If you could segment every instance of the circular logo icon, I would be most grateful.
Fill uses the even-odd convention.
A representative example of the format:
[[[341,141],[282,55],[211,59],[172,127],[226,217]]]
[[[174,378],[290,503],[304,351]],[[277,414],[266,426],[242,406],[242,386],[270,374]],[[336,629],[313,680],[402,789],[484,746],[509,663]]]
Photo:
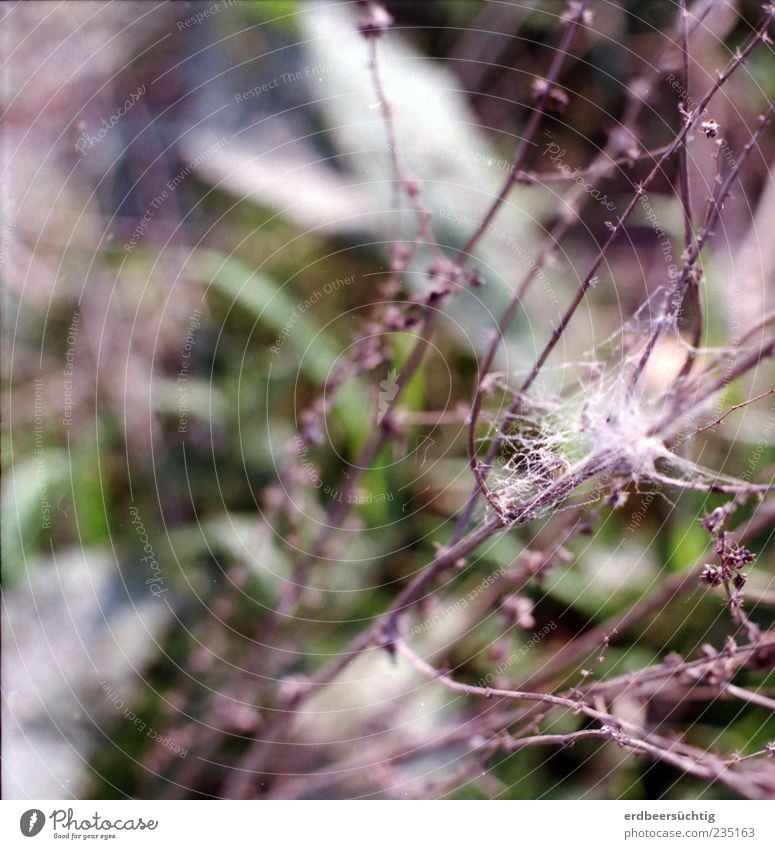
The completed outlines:
[[[36,836],[42,829],[45,823],[45,816],[41,810],[37,809],[31,809],[26,811],[21,815],[20,822],[20,829],[23,835],[30,837]]]

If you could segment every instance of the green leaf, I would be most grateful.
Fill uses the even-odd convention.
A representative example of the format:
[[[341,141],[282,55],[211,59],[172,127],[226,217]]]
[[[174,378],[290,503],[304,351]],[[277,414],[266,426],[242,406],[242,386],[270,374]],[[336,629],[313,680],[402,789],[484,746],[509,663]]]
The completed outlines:
[[[190,263],[198,279],[230,299],[233,304],[254,314],[257,319],[276,333],[277,337],[270,350],[274,356],[283,357],[288,349],[295,351],[300,356],[299,367],[316,384],[323,383],[337,357],[336,349],[311,320],[304,300],[293,297],[274,280],[258,273],[239,260],[209,251],[198,251]]]

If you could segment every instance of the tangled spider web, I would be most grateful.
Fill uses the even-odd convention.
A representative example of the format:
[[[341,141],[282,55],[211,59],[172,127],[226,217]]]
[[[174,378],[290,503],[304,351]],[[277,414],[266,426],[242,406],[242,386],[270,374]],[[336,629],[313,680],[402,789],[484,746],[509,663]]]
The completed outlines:
[[[650,344],[656,323],[665,319],[646,315],[647,302],[623,327],[576,363],[566,363],[554,370],[555,380],[545,380],[526,397],[514,391],[500,374],[495,380],[500,390],[514,399],[507,413],[496,418],[481,442],[500,446],[488,467],[488,501],[502,517],[512,522],[528,521],[554,511],[593,502],[629,486],[663,486],[709,492],[751,493],[765,489],[700,465],[688,455],[686,443],[713,402],[713,395],[700,392],[696,380],[692,377],[697,403],[686,405],[688,378],[677,376],[656,385],[640,378],[639,365],[652,354]],[[690,348],[674,325],[662,337],[682,363]],[[559,373],[566,390],[551,389]],[[570,497],[583,488],[580,501]],[[696,355],[712,353],[708,350],[692,352]]]

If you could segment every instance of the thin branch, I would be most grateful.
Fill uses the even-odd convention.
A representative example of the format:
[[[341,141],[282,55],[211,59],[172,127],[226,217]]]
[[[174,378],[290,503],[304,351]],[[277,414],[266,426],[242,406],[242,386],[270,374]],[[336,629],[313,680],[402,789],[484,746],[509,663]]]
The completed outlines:
[[[476,472],[479,465],[476,459],[476,428],[481,409],[484,382],[491,369],[497,351],[527,290],[557,250],[559,244],[574,223],[586,194],[582,186],[565,201],[565,211],[546,239],[537,258],[517,288],[510,302],[499,319],[497,329],[480,367],[468,424],[467,443],[469,462],[476,479],[468,501],[458,519],[452,538],[453,542],[461,537],[472,516],[479,498],[485,490]],[[573,174],[575,176],[580,173],[594,175],[599,179],[609,173],[611,166],[630,159],[612,159],[611,154],[617,146],[616,133],[611,133],[606,144],[589,167]],[[629,96],[620,127],[631,132],[644,104],[644,100],[635,94],[646,86],[645,82],[643,86],[630,86]],[[500,431],[491,443],[481,467],[482,477],[486,478],[489,469],[502,444],[503,436]],[[697,3],[695,27],[699,26],[709,12],[712,2]],[[645,154],[641,158],[663,157],[673,149],[671,144]],[[513,416],[522,402],[518,395],[506,418]],[[646,81],[656,79],[660,72],[658,63],[646,77]],[[531,182],[530,175],[522,173],[520,182]]]
[[[535,171],[523,172],[516,181],[528,185],[539,185],[552,182],[567,182],[576,181],[580,177],[585,177],[589,176],[598,178],[602,176],[599,172],[599,164],[596,160],[591,164],[582,168],[576,168],[571,171]],[[653,160],[662,155],[668,149],[669,143],[654,149],[637,154],[629,153],[613,158],[608,157],[605,164],[610,168],[622,165],[629,165],[633,166],[639,162],[647,160]],[[626,126],[625,122],[621,123]]]
[[[398,632],[397,626],[398,618],[411,606],[421,599],[424,592],[439,575],[455,563],[466,556],[484,541],[503,529],[504,524],[501,518],[497,515],[490,518],[468,536],[444,550],[434,560],[413,582],[409,584],[390,607],[383,631],[387,646],[397,638]]]
[[[740,338],[738,345],[742,346],[758,332],[775,320],[775,310],[768,313],[762,320],[758,322]]]
[[[632,198],[616,223],[610,225],[610,234],[597,254],[587,274],[581,282],[574,297],[535,363],[530,373],[519,388],[516,399],[509,409],[506,416],[514,416],[523,403],[523,397],[537,377],[546,361],[556,346],[596,278],[597,272],[604,261],[610,249],[637,205],[646,188],[661,171],[664,164],[682,145],[686,137],[700,119],[706,106],[766,34],[769,18],[717,78],[696,108],[687,118],[671,144],[637,188]],[[773,102],[723,187],[727,192],[761,133],[775,106]],[[477,485],[492,508],[498,511],[498,506],[486,483],[488,467],[480,465],[474,458],[470,463]],[[704,238],[698,238],[691,251],[692,257],[688,258],[682,278],[684,283],[716,218],[712,218],[705,223]],[[657,326],[632,379],[633,389],[648,359],[660,332],[661,322]]]
[[[553,711],[562,707],[605,724],[605,728],[576,732],[584,736],[607,737],[627,748],[670,763],[686,772],[738,786],[742,777],[725,775],[726,763],[686,745],[652,735],[645,741],[637,735],[642,729],[609,715],[602,700],[590,706],[583,698],[535,692],[531,689],[495,690],[462,684],[431,666],[414,653],[397,634],[400,616],[424,598],[436,580],[484,542],[510,525],[528,521],[540,508],[559,505],[569,490],[608,467],[600,458],[556,482],[524,504],[511,505],[509,518],[503,518],[500,504],[493,504],[485,482],[490,463],[479,464],[469,444],[469,452],[477,488],[463,513],[450,543],[409,583],[388,608],[327,665],[267,709],[268,722],[225,784],[227,795],[244,796],[295,719],[300,704],[333,680],[362,652],[371,648],[398,652],[422,672],[450,689],[469,695],[533,704],[537,710]],[[686,144],[689,132],[701,118],[706,105],[762,37],[762,29],[738,55],[687,119],[671,144],[667,146],[615,225],[558,326],[523,384],[510,413],[515,413],[591,286],[596,273],[646,188],[676,151],[682,158],[681,188],[685,217],[686,264],[693,270],[703,243],[710,235],[740,169],[734,170],[720,186],[699,237],[689,246],[692,217],[690,209]],[[454,259],[459,270],[505,202],[512,184],[530,179],[524,170],[553,85],[559,77],[573,37],[584,16],[586,0],[575,11],[549,70],[544,89],[530,117],[504,186],[475,232]],[[345,485],[351,492],[358,474],[375,459],[385,442],[395,434],[397,399],[426,354],[433,329],[433,309],[426,307],[418,337],[399,378],[399,390],[356,464],[356,473]],[[392,158],[395,188],[405,190],[416,213],[419,233],[433,247],[429,212],[421,204],[416,182],[404,171],[395,141],[395,129],[379,71],[376,39],[372,39],[370,69],[381,108]],[[348,499],[340,499],[328,509],[326,525],[304,562],[306,566],[324,553],[326,543],[345,514]],[[622,618],[625,627],[655,608],[655,599],[668,599],[688,585],[690,575],[668,582],[672,595],[662,592],[640,604]],[[468,522],[479,491],[496,507],[496,513],[465,537],[459,537]],[[482,378],[490,369],[500,340],[494,338],[478,382],[470,419],[469,442],[480,410]],[[685,85],[688,71],[688,28],[684,4],[681,0]],[[498,324],[501,336],[517,311],[518,296],[509,306]],[[538,735],[533,735],[533,745],[552,744],[571,735]],[[770,112],[741,155],[743,160],[754,150]],[[538,257],[539,269],[552,254],[551,237]],[[520,296],[539,273],[533,268],[517,289]],[[567,215],[551,235],[563,236],[573,219]],[[505,432],[502,428],[487,450],[496,452]],[[677,481],[662,475],[660,479],[681,486],[700,486],[692,481]],[[739,491],[735,484],[721,484],[721,491]],[[586,636],[564,657],[575,656]],[[394,250],[393,274],[399,267],[398,253]],[[748,369],[763,358],[761,350]],[[709,389],[700,382],[698,392]],[[422,242],[416,237],[413,250]],[[690,662],[680,668],[694,668]]]
[[[691,190],[689,180],[688,150],[689,140],[688,135],[679,151],[680,189],[681,202],[684,219],[684,256],[688,256],[694,237],[694,229],[691,202]],[[696,352],[700,345],[702,333],[702,301],[699,289],[699,280],[693,276],[689,282],[689,296],[692,307],[694,327],[691,344],[681,371],[679,377],[689,373],[696,357]],[[691,99],[689,92],[689,48],[688,15],[686,7],[686,0],[680,0],[679,16],[681,21],[682,85],[682,94],[688,103]],[[681,105],[680,112],[686,112]]]
[[[748,644],[725,648],[712,657],[705,657],[693,660],[684,660],[673,662],[665,662],[604,681],[590,683],[578,691],[584,695],[611,693],[619,691],[638,692],[647,684],[675,677],[701,681],[710,673],[715,673],[719,660],[731,661],[727,671],[730,675],[738,668],[742,666],[755,655],[775,648],[775,639],[762,638]]]
[[[691,196],[689,180],[688,155],[688,135],[679,149],[680,187],[681,200],[684,219],[684,249],[687,253],[693,243],[693,221],[691,205]],[[689,48],[688,15],[686,7],[686,0],[681,0],[679,9],[682,59],[682,96],[690,103],[689,84]]]
[[[419,184],[409,172],[399,150],[394,121],[393,108],[386,95],[380,68],[378,48],[379,38],[369,38],[369,61],[368,65],[372,80],[372,84],[380,106],[393,174],[394,212],[398,218],[399,212],[398,198],[401,192],[405,194],[417,217],[419,234],[437,256],[444,256],[435,239],[430,224],[432,213],[422,202]],[[407,262],[396,253],[399,246],[399,238],[395,238],[393,245],[393,255],[394,269],[400,269]]]
[[[649,478],[660,483],[680,489],[697,492],[710,493],[743,494],[764,493],[774,491],[775,485],[757,484],[742,482],[737,484],[713,482],[706,483],[675,478],[655,472],[650,472]]]
[[[611,742],[613,735],[611,727],[597,729],[589,729],[572,732],[565,734],[546,734],[521,737],[513,737],[506,735],[498,735],[487,747],[494,750],[501,749],[511,753],[527,748],[537,746],[558,746],[562,748],[567,748],[582,740],[593,739],[599,739]]]
[[[495,217],[524,169],[533,147],[533,141],[552,91],[560,76],[578,27],[584,18],[589,0],[582,0],[578,4],[574,15],[567,20],[566,30],[548,71],[542,90],[532,111],[513,161],[506,179],[499,193],[471,236],[458,253],[457,262],[462,265],[471,254]]]
[[[655,760],[668,763],[683,772],[714,782],[719,781],[746,795],[756,795],[757,791],[744,776],[736,774],[731,768],[734,762],[728,763],[709,753],[674,740],[670,740],[653,733],[645,740],[637,736],[643,731],[639,726],[580,701],[546,693],[534,693],[522,691],[486,688],[459,682],[426,662],[401,641],[396,646],[399,653],[424,675],[452,690],[467,695],[485,698],[542,703],[553,708],[563,707],[577,714],[581,713],[603,723],[602,731],[621,747],[634,752],[641,752],[650,756]]]
[[[731,414],[737,410],[747,407],[763,398],[775,393],[775,388],[772,388],[752,398],[734,405],[723,414],[710,423],[699,428],[691,434],[680,439],[672,444],[672,448],[677,447],[698,434],[706,431],[719,425]]]
[[[680,309],[685,289],[689,285],[698,285],[695,269],[703,247],[711,235],[731,190],[749,156],[758,143],[767,125],[775,113],[775,101],[772,101],[764,114],[760,116],[757,127],[746,144],[729,173],[711,200],[702,229],[687,253],[681,273],[666,295],[662,318],[655,322],[653,331],[631,379],[631,392],[635,389],[657,343]],[[758,41],[754,42],[736,56],[735,62],[742,63]],[[766,33],[766,26],[760,32]]]
[[[758,693],[750,691],[732,684],[727,684],[723,687],[726,693],[743,701],[762,707],[766,708],[771,711],[775,712],[775,700],[764,696]]]
[[[683,400],[679,397],[676,403],[676,409],[670,414],[669,418],[674,419],[678,412],[691,402],[693,406],[699,406],[711,397],[764,360],[775,355],[775,336],[758,349],[748,354],[725,373],[705,387],[697,387],[698,395],[688,391],[682,394]]]
[[[397,621],[401,613],[420,600],[426,588],[443,572],[464,558],[484,541],[502,528],[502,523],[497,517],[493,517],[461,541],[437,554],[436,558],[405,589],[371,627],[361,633],[330,663],[306,681],[300,682],[294,693],[275,711],[273,721],[262,732],[262,739],[254,743],[240,760],[226,784],[226,795],[230,798],[243,798],[256,774],[260,770],[267,752],[278,739],[281,732],[293,718],[301,705],[316,692],[319,687],[329,684],[362,652],[369,647],[387,648],[392,651],[397,637]]]
[[[683,593],[697,588],[703,566],[714,551],[708,550],[694,568],[686,572],[673,575],[657,586],[655,592],[640,599],[622,613],[616,613],[603,622],[565,643],[558,652],[529,677],[518,683],[523,689],[536,689],[543,686],[563,670],[584,660],[594,653],[599,653],[600,647],[615,637],[624,633],[650,615],[659,613],[678,596]],[[772,524],[773,516],[766,512],[761,521],[756,521],[756,514],[749,519],[744,529],[737,533],[741,543],[753,537]]]

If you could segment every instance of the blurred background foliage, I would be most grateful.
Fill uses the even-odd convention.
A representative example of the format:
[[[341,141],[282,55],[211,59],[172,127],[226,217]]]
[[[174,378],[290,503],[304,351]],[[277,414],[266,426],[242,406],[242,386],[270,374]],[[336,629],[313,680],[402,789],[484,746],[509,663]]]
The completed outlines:
[[[477,252],[485,285],[450,301],[426,365],[417,372],[401,406],[410,413],[447,410],[451,422],[429,426],[418,414],[363,478],[349,531],[316,572],[302,619],[276,642],[261,629],[291,578],[292,548],[306,548],[374,426],[380,382],[408,356],[410,333],[393,333],[388,360],[349,381],[331,403],[328,432],[310,443],[309,458],[326,487],[316,488],[298,458],[302,416],[363,327],[387,269],[387,245],[393,226],[385,138],[350,5],[259,0],[230,4],[191,24],[211,3],[5,6],[4,41],[15,51],[4,67],[3,330],[3,500],[5,787],[6,796],[158,796],[183,784],[199,740],[217,725],[224,737],[215,760],[229,764],[259,730],[277,678],[313,672],[386,606],[447,538],[470,486],[461,409],[470,399],[478,362],[497,316],[562,204],[564,182],[519,187]],[[434,215],[433,231],[450,252],[460,247],[501,182],[529,112],[533,77],[545,73],[564,3],[387,2],[397,26],[384,43],[384,75],[401,145]],[[722,501],[697,494],[632,495],[624,508],[592,507],[588,535],[573,536],[561,561],[522,593],[534,603],[530,625],[516,622],[499,585],[478,595],[476,604],[417,638],[427,651],[438,645],[461,679],[476,682],[549,623],[557,625],[503,680],[525,679],[563,644],[699,562],[711,543],[697,518]],[[564,751],[529,750],[485,759],[475,777],[454,780],[466,744],[463,736],[426,755],[395,760],[381,772],[355,766],[297,791],[302,795],[453,795],[472,798],[705,797],[726,793],[593,740]],[[369,654],[365,685],[334,685],[302,719],[297,738],[309,746],[288,754],[286,773],[311,774],[391,745],[407,747],[462,727],[483,708],[421,686],[410,673]],[[671,0],[595,4],[595,32],[585,32],[562,82],[572,95],[567,111],[548,120],[545,130],[571,168],[589,161],[621,115],[627,86],[663,48],[676,8]],[[707,255],[707,344],[726,344],[731,299],[747,324],[766,310],[762,282],[729,288],[754,221],[773,223],[771,133],[728,206],[718,245]],[[573,363],[616,330],[661,281],[658,237],[642,217],[616,246],[552,364]],[[542,285],[530,291],[502,349],[499,367],[514,376],[530,367],[606,232],[606,209],[589,201]],[[595,675],[621,674],[659,661],[669,650],[692,656],[704,641],[719,647],[730,628],[721,595],[698,587],[612,644]],[[764,400],[704,434],[693,449],[710,468],[764,480],[775,459]],[[695,743],[753,752],[771,736],[767,711],[717,700],[677,719]],[[550,546],[558,531],[538,521],[492,543],[421,610],[419,620],[438,614],[529,550]],[[738,150],[775,85],[773,55],[762,47],[725,90],[717,118]],[[693,76],[699,93],[760,16],[760,2],[720,3],[693,49]],[[680,122],[675,91],[663,81],[649,99],[637,142],[651,149],[666,143]],[[683,224],[668,171],[651,190],[652,203],[678,251]],[[758,593],[772,592],[771,525],[764,523],[749,546],[760,554],[749,583]],[[697,138],[693,165],[698,205],[713,168],[710,142]],[[604,182],[606,196],[622,207],[643,164]],[[222,773],[215,765],[192,778],[188,795],[218,795]],[[770,385],[765,370],[726,392],[726,406]],[[163,592],[149,593],[150,573],[138,516],[160,569]],[[144,92],[96,143],[79,149],[142,87]],[[772,628],[771,608],[761,603],[749,611],[763,629]],[[426,278],[421,270],[407,277],[408,294],[424,290]],[[755,256],[764,271],[771,298],[773,258]],[[562,388],[565,371],[549,368],[546,385]],[[656,704],[647,720],[657,726],[672,708]],[[289,516],[278,487],[282,486],[298,509]],[[577,682],[580,663],[554,680]],[[552,171],[550,158],[538,155],[536,169]],[[106,681],[122,702],[106,698]]]

